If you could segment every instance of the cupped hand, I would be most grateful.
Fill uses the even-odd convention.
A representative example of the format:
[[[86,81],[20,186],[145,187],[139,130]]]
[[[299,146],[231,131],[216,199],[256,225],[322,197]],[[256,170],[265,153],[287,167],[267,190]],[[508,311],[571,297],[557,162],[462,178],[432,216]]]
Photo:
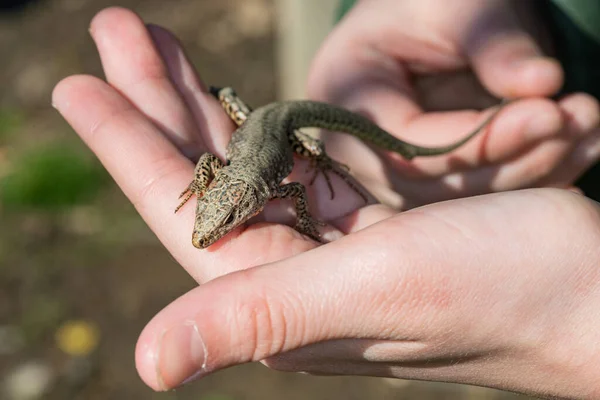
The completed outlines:
[[[419,208],[381,220],[386,212],[381,205],[362,210],[365,221],[381,221],[339,240],[288,259],[223,276],[190,291],[158,314],[142,333],[137,350],[137,363],[141,376],[153,389],[171,388],[232,365],[261,360],[275,369],[323,374],[355,374],[467,383],[553,397],[590,398],[600,395],[597,336],[600,322],[597,311],[600,306],[600,206],[583,196],[561,189],[533,189],[447,201]]]
[[[460,149],[445,156],[430,158],[421,157],[408,164],[398,156],[369,147],[346,135],[330,135],[327,142],[330,155],[348,165],[363,184],[383,202],[401,210],[441,200],[497,191],[543,186],[570,187],[577,177],[598,159],[600,154],[600,109],[595,99],[583,93],[571,94],[557,101],[542,98],[556,94],[563,82],[562,70],[557,61],[547,56],[551,43],[544,31],[545,21],[538,19],[540,2],[516,2],[501,0],[414,1],[372,0],[358,2],[329,35],[314,61],[309,80],[309,96],[315,99],[338,104],[367,115],[396,136],[413,143],[428,145],[440,145],[453,142],[474,128],[485,117],[469,108],[486,108],[499,102],[496,98],[524,99],[504,109],[484,133]]]

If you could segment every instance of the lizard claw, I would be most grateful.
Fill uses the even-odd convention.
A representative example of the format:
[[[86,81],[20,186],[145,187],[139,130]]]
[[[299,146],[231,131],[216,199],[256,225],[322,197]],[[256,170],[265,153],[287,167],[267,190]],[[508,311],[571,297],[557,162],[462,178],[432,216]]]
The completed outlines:
[[[350,169],[348,165],[341,163],[336,161],[337,167],[338,167],[344,170],[344,172],[349,173]]]
[[[325,222],[318,220],[309,215],[296,223],[295,230],[301,233],[318,242],[323,243],[321,236],[317,227],[318,226],[322,227],[327,226]]]
[[[188,200],[192,197],[193,193],[192,191],[188,190],[187,190],[183,192],[182,193],[179,197],[181,199],[185,194],[186,196],[185,197],[176,208],[175,207],[174,213],[177,213],[182,206],[187,203]],[[187,196],[186,194],[187,192]]]
[[[183,199],[180,203],[176,208],[174,212],[175,213],[176,213],[189,201],[191,197],[195,194],[199,197],[200,197],[202,193],[201,192],[198,188],[198,186],[195,181],[192,181],[184,191],[182,191],[178,198],[179,199]]]
[[[181,193],[178,197],[178,199],[180,199],[185,195],[190,193],[191,191],[189,187],[187,188],[183,191]]]
[[[302,227],[298,226],[295,227],[296,230],[302,234],[316,241],[321,243],[323,242],[320,234],[315,225],[323,226],[326,225],[319,221],[313,220],[312,219],[311,224]]]
[[[316,179],[319,173],[322,173],[325,179],[331,195],[330,199],[333,200],[335,196],[335,192],[328,172],[330,172],[336,175],[346,182],[347,185],[360,196],[362,197],[366,204],[368,201],[368,197],[363,190],[359,187],[350,179],[349,174],[350,168],[346,165],[330,158],[326,155],[310,159],[310,168],[314,168],[315,171],[308,185],[312,185]]]
[[[310,168],[314,169],[314,173],[310,181],[309,180],[309,185],[313,185],[319,173],[322,173],[325,179],[331,195],[330,199],[334,200],[335,194],[328,172],[335,169],[337,163],[332,159],[325,155],[322,156],[311,158],[309,168],[307,168],[307,173]]]

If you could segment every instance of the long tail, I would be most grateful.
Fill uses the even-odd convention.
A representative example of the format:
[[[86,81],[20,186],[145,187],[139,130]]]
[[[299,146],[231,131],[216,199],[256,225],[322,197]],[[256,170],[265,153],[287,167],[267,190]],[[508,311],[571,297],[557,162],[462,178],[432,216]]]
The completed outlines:
[[[292,121],[291,126],[295,129],[306,127],[316,127],[350,134],[383,149],[395,152],[409,160],[417,156],[433,156],[447,153],[463,145],[483,130],[483,129],[510,100],[504,100],[498,107],[496,111],[465,137],[456,142],[449,145],[438,147],[425,147],[406,142],[392,135],[364,116],[339,107],[324,103],[309,101],[299,101],[283,102],[278,105],[272,105],[273,108],[277,107],[281,113],[286,113],[288,119]]]
[[[433,156],[448,153],[463,145],[479,133],[492,121],[502,108],[511,102],[513,100],[507,99],[503,99],[494,112],[470,133],[460,140],[450,145],[439,147],[425,147],[409,144],[415,152],[412,157],[419,156]]]

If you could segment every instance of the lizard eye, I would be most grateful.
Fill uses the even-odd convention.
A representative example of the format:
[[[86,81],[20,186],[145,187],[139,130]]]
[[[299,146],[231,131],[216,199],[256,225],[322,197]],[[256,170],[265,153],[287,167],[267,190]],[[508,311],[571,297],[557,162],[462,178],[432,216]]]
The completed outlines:
[[[235,218],[234,219],[234,215],[233,213],[229,215],[225,222],[226,225],[232,224],[233,223]]]

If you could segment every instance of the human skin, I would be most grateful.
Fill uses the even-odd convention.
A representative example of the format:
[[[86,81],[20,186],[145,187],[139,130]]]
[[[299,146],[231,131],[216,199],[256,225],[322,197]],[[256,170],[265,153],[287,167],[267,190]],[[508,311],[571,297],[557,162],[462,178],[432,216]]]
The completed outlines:
[[[141,20],[128,10],[113,8],[100,12],[90,25],[106,74],[107,82],[88,76],[71,76],[56,86],[52,103],[94,151],[152,229],[177,260],[202,286],[179,298],[154,318],[141,335],[136,353],[136,363],[142,379],[157,391],[175,387],[194,374],[206,362],[203,373],[252,360],[263,360],[275,368],[321,373],[379,375],[464,382],[536,393],[571,393],[576,381],[593,391],[593,372],[586,368],[598,355],[592,350],[587,358],[563,360],[590,347],[596,284],[594,273],[598,258],[598,214],[596,204],[576,194],[551,189],[500,194],[436,204],[397,215],[397,210],[381,205],[364,205],[340,182],[336,182],[336,199],[331,203],[326,185],[319,181],[310,192],[317,216],[331,224],[332,234],[347,237],[315,249],[316,244],[283,224],[261,223],[238,229],[207,251],[199,251],[189,244],[194,210],[190,205],[173,217],[177,194],[189,183],[194,165],[189,159],[208,149],[221,156],[233,127],[188,63],[174,37],[159,27],[146,28]],[[500,170],[514,164],[515,155],[530,168],[521,168],[522,181],[537,173],[536,160],[581,170],[581,165],[565,163],[565,157],[539,156],[548,141],[564,147],[567,155],[586,138],[597,136],[589,97],[578,95],[557,104],[541,99],[522,100],[501,113],[485,135],[450,157],[470,161],[463,173],[494,164]],[[563,118],[541,123],[545,128],[532,140],[522,127],[539,117],[539,102],[559,115],[568,114],[568,131]],[[457,118],[456,125],[439,117],[450,141],[480,116],[469,111],[470,118]],[[424,161],[417,167],[435,173],[429,184],[433,186],[441,168],[451,173],[456,164],[442,161],[443,157]],[[511,140],[513,152],[487,144],[492,141]],[[598,139],[587,142],[586,152],[597,155]],[[562,342],[565,335],[575,332],[582,340]],[[204,345],[191,339],[194,331],[200,331]],[[557,264],[549,261],[548,251],[561,257]],[[553,322],[565,326],[564,330],[551,329]],[[525,383],[523,372],[536,373]],[[435,361],[439,368],[421,368]],[[498,318],[489,318],[492,305]],[[379,327],[376,336],[368,329]],[[305,178],[300,171],[293,178]],[[201,353],[206,345],[206,361]]]
[[[196,379],[231,365],[266,359],[265,364],[278,370],[324,374],[346,374],[457,382],[498,388],[547,397],[574,398],[600,398],[600,349],[598,342],[600,295],[600,206],[579,194],[557,189],[530,189],[438,203],[392,216],[329,244],[280,261],[223,276],[194,289],[160,312],[142,333],[138,347],[138,367],[149,384],[156,385],[157,372],[166,388],[192,377]],[[386,211],[374,205],[362,211],[361,218],[368,221],[379,220]]]
[[[366,114],[382,126],[416,142],[428,144],[441,143],[458,137],[472,127],[478,114],[464,109],[472,107],[483,108],[499,102],[496,98],[529,98],[525,104],[514,108],[495,123],[489,136],[452,156],[433,160],[422,158],[408,164],[398,157],[384,154],[341,135],[335,135],[328,140],[331,156],[349,164],[355,158],[369,161],[352,165],[354,173],[379,199],[396,208],[406,209],[436,201],[489,192],[536,186],[567,187],[590,165],[587,150],[598,134],[598,102],[590,96],[580,93],[569,94],[557,102],[540,98],[556,94],[563,82],[562,70],[556,60],[546,55],[553,48],[542,21],[536,21],[538,1],[460,0],[449,2],[437,0],[402,1],[390,0],[364,0],[359,2],[328,36],[314,60],[308,84],[309,93],[312,98],[340,105]]]

